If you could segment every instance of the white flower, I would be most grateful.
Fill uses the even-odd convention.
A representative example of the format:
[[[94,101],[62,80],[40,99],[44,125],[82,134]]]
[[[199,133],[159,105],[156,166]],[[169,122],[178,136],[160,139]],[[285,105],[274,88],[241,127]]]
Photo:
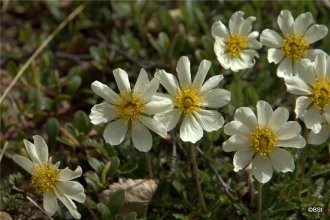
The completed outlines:
[[[316,56],[314,63],[308,62],[304,62],[303,68],[299,68],[299,75],[291,77],[288,77],[285,81],[287,88],[288,92],[297,95],[301,95],[296,99],[295,113],[298,118],[302,118],[305,123],[307,128],[312,129],[314,133],[318,133],[321,129],[321,125],[323,121],[323,114],[325,107],[330,106],[330,57],[324,54],[320,54]]]
[[[243,18],[244,13],[240,11],[234,13],[231,17],[229,21],[229,32],[224,24],[220,21],[214,22],[211,29],[212,35],[215,40],[214,50],[218,60],[222,66],[226,69],[230,69],[236,72],[242,69],[245,69],[253,67],[255,63],[255,58],[259,57],[255,49],[260,49],[263,45],[256,39],[259,34],[257,31],[251,32],[252,28],[252,22],[256,20],[256,18],[251,16],[246,19]]]
[[[218,88],[215,88],[224,77],[221,75],[217,75],[210,78],[203,84],[207,73],[211,66],[211,62],[207,60],[202,61],[198,69],[197,73],[193,82],[191,82],[190,62],[187,56],[183,56],[178,61],[176,70],[178,74],[179,82],[177,80],[174,75],[167,73],[163,70],[156,73],[156,76],[160,78],[160,82],[165,88],[170,95],[175,109],[154,116],[165,125],[167,131],[172,130],[177,124],[182,117],[183,119],[180,129],[180,136],[183,141],[194,143],[201,139],[203,135],[203,129],[208,132],[217,130],[223,126],[224,120],[219,112],[205,109],[206,107],[213,108],[219,108],[227,104],[230,100],[230,92],[226,90]]]
[[[224,128],[225,133],[232,136],[222,144],[225,152],[237,151],[233,157],[234,171],[236,172],[247,166],[252,160],[252,174],[259,182],[264,183],[268,182],[271,178],[273,173],[273,168],[280,172],[294,171],[294,160],[290,153],[280,147],[303,148],[306,143],[303,137],[299,135],[301,128],[298,122],[294,121],[287,121],[289,117],[289,112],[286,108],[280,107],[273,111],[271,106],[266,101],[258,101],[257,106],[257,118],[251,109],[246,107],[242,107],[236,110],[234,117],[234,121],[227,123]]]
[[[330,106],[329,106],[325,108],[324,113],[324,118],[325,118],[324,122],[321,126],[321,128],[319,132],[317,133],[313,132],[313,130],[311,130],[308,136],[307,140],[309,144],[318,145],[322,144],[327,141],[330,136]]]
[[[166,132],[165,127],[159,122],[152,118],[154,114],[162,112],[171,108],[171,101],[169,100],[161,94],[155,93],[159,86],[159,80],[155,78],[150,81],[148,80],[148,76],[145,70],[141,69],[140,73],[136,82],[134,89],[131,90],[127,72],[119,68],[113,71],[116,82],[120,93],[116,94],[112,89],[98,81],[94,81],[91,86],[93,92],[105,100],[103,103],[94,105],[89,116],[93,124],[109,123],[105,128],[103,136],[106,142],[112,145],[119,145],[124,139],[129,128],[131,128],[132,141],[135,147],[140,151],[146,152],[150,150],[152,146],[152,136],[149,129],[161,136],[165,138]]]
[[[313,24],[314,22],[312,14],[309,12],[301,14],[294,20],[289,10],[282,10],[277,20],[279,27],[283,33],[283,37],[273,30],[267,29],[261,33],[260,40],[262,44],[270,48],[268,51],[268,62],[277,64],[280,63],[277,69],[277,73],[278,77],[284,78],[291,75],[296,75],[299,67],[303,59],[314,59],[315,55],[323,51],[319,50],[310,49],[309,45],[323,38],[327,35],[328,31],[327,27],[324,25]]]
[[[51,158],[48,158],[48,147],[44,140],[41,136],[37,135],[33,136],[34,144],[33,144],[27,140],[24,140],[25,147],[29,155],[30,159],[19,155],[14,155],[13,160],[32,175],[32,184],[38,192],[43,194],[43,206],[46,212],[51,216],[55,214],[58,207],[57,198],[66,206],[73,217],[77,219],[82,218],[76,206],[72,200],[74,200],[80,203],[84,203],[86,195],[85,196],[83,187],[79,182],[71,180],[82,176],[82,168],[79,166],[73,171],[68,168],[62,169],[58,169],[59,163],[53,164],[52,165]]]

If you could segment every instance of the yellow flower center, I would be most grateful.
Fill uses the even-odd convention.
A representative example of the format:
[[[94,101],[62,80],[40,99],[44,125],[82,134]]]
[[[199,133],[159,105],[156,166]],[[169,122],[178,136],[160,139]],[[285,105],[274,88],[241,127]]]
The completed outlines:
[[[305,38],[300,34],[291,34],[293,35],[288,35],[284,38],[283,45],[282,49],[286,56],[287,57],[296,61],[299,61],[303,56],[307,54],[307,50],[309,45]]]
[[[262,125],[258,125],[250,134],[250,145],[255,149],[256,153],[265,158],[270,155],[273,150],[277,145],[277,136],[276,134],[272,129],[267,126]]]
[[[142,100],[138,97],[131,91],[127,92],[121,93],[119,95],[120,97],[114,104],[116,108],[118,116],[121,118],[125,119],[138,120],[144,108],[144,104]]]
[[[201,104],[203,100],[203,98],[201,94],[200,93],[199,89],[191,86],[184,86],[177,94],[175,97],[175,101],[176,105],[179,109],[179,110],[185,114],[190,114],[199,110]]]
[[[41,164],[35,164],[32,169],[32,185],[36,188],[38,192],[42,193],[51,191],[54,187],[57,179],[58,171],[55,167],[47,163],[43,163]]]
[[[241,50],[247,48],[247,41],[246,37],[239,35],[230,35],[228,39],[227,40],[227,48],[231,56],[236,57],[238,57],[240,54]]]
[[[321,77],[323,78],[318,78],[312,87],[312,91],[313,90],[311,98],[314,104],[319,110],[323,111],[324,108],[330,104],[330,79],[326,77]]]

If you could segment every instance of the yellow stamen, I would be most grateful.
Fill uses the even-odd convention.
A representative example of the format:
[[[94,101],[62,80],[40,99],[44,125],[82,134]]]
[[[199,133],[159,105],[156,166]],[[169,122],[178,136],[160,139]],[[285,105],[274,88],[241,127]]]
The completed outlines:
[[[255,149],[256,153],[265,158],[271,154],[273,150],[277,145],[277,136],[275,132],[270,128],[268,126],[262,125],[258,125],[250,134],[250,145]]]
[[[307,54],[307,50],[309,46],[308,43],[304,37],[300,34],[292,34],[286,36],[283,41],[283,45],[282,49],[284,53],[286,56],[287,57],[293,60],[298,61],[305,55]]]
[[[313,90],[311,98],[314,104],[319,110],[323,111],[325,107],[329,105],[330,103],[330,79],[326,77],[322,77],[317,79],[312,87],[312,91]]]
[[[200,94],[200,90],[197,88],[190,86],[183,86],[181,90],[179,91],[175,97],[176,106],[185,114],[190,114],[199,110],[201,104],[203,100],[203,96]]]
[[[227,48],[229,52],[232,57],[238,57],[243,49],[247,48],[247,40],[245,36],[237,35],[230,35],[228,39],[227,40]]]
[[[120,118],[127,119],[135,120],[139,119],[140,116],[144,108],[144,104],[142,100],[138,97],[132,91],[128,91],[130,92],[119,93],[120,98],[114,103],[117,110],[117,113]]]
[[[41,163],[43,164],[35,164],[32,169],[32,174],[33,172],[32,179],[32,185],[36,188],[38,192],[42,193],[51,191],[54,188],[58,173],[58,171],[55,167],[50,164],[46,163]]]

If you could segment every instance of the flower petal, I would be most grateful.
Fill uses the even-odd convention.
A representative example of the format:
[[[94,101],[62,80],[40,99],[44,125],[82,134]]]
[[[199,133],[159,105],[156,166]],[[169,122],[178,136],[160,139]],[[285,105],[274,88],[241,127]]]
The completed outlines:
[[[195,143],[203,137],[203,130],[202,126],[198,123],[194,116],[190,115],[188,115],[184,117],[184,118],[180,128],[180,137],[184,142],[188,142]]]
[[[82,174],[82,170],[80,166],[78,166],[74,171],[68,168],[68,167],[64,169],[62,169],[58,175],[58,179],[56,180],[61,181],[67,181],[80,177]]]
[[[251,32],[252,28],[252,24],[256,19],[256,17],[252,16],[249,17],[245,19],[243,19],[239,32],[240,35],[245,36],[246,36]]]
[[[256,117],[254,113],[250,108],[246,107],[239,107],[235,112],[235,113],[234,117],[235,121],[239,121],[243,123],[249,130],[253,130],[258,124],[257,118]]]
[[[198,87],[202,87],[202,85],[209,70],[211,66],[211,61],[207,60],[202,60],[198,68],[198,70],[195,77],[192,85]]]
[[[300,135],[296,135],[295,137],[288,139],[282,140],[278,140],[278,146],[284,147],[301,148],[305,147],[306,143],[305,139]]]
[[[99,96],[103,98],[106,102],[111,103],[112,103],[119,98],[118,94],[117,94],[110,88],[106,85],[98,81],[94,81],[91,85],[91,88],[94,93]]]
[[[215,87],[219,85],[219,84],[223,78],[223,75],[216,75],[212,77],[207,80],[203,85],[201,89],[201,93],[206,93],[211,90],[215,88]]]
[[[118,69],[113,70],[113,74],[119,90],[121,92],[125,92],[130,91],[130,85],[128,76],[127,72],[120,68],[116,68]]]
[[[151,149],[152,145],[152,136],[150,132],[144,125],[139,122],[135,121],[132,121],[132,140],[134,145],[139,151],[143,152],[147,152]]]
[[[327,73],[327,55],[325,54],[318,54],[315,59],[315,70],[316,76],[322,78],[320,77],[325,77]]]
[[[283,39],[276,31],[268,29],[266,29],[261,33],[260,38],[261,43],[266,46],[272,48],[281,48],[283,44]]]
[[[160,82],[165,88],[170,95],[175,96],[175,95],[179,89],[179,84],[177,80],[173,74],[168,73],[163,70],[160,70],[156,72],[155,75],[156,78],[159,78]]]
[[[312,104],[312,100],[308,97],[304,96],[301,96],[296,99],[295,111],[296,117],[296,118],[300,118],[304,117],[307,111],[307,108]]]
[[[264,125],[268,125],[272,117],[273,111],[271,106],[270,105],[270,104],[265,101],[262,100],[257,102],[257,110],[258,124]]]
[[[225,134],[229,135],[233,135],[237,134],[245,136],[248,136],[250,131],[241,121],[231,121],[224,126],[224,130]]]
[[[259,35],[259,32],[258,31],[254,31],[249,34],[247,39],[248,43],[248,48],[255,49],[260,49],[262,47],[262,43],[260,42],[256,39]]]
[[[220,38],[225,41],[227,41],[227,39],[229,35],[229,33],[227,28],[221,21],[217,21],[212,24],[211,31],[213,38],[217,38],[216,37]]]
[[[283,59],[285,55],[282,51],[283,50],[272,48],[271,47],[268,51],[268,55],[267,58],[269,63],[273,63],[277,64]]]
[[[304,121],[307,128],[312,129],[314,133],[316,133],[320,132],[321,128],[321,124],[323,121],[323,117],[320,113],[318,109],[314,106],[313,106],[309,108],[308,108],[306,113],[304,117],[303,116],[303,121]]]
[[[229,21],[229,30],[232,36],[234,34],[239,34],[239,32],[243,23],[244,19],[243,20],[244,12],[240,11],[238,11],[234,13],[231,17]]]
[[[276,148],[270,155],[270,160],[275,170],[285,173],[290,171],[291,172],[295,169],[294,160],[291,154],[287,151],[280,148]]]
[[[295,121],[288,121],[279,128],[277,132],[278,136],[278,140],[283,140],[290,139],[295,137],[300,134],[301,128],[301,127],[299,123]]]
[[[143,113],[145,113],[151,115],[158,114],[173,109],[173,103],[170,96],[166,94],[162,94],[162,98],[158,95],[154,95],[149,102],[144,105]]]
[[[324,25],[313,24],[308,30],[307,30],[304,36],[304,38],[306,38],[309,44],[311,44],[317,41],[318,41],[326,36],[328,32],[328,28]]]
[[[312,14],[310,12],[306,12],[306,13],[301,14],[295,19],[294,24],[294,33],[297,34],[304,34],[306,31],[313,23],[314,22]]]
[[[150,118],[145,116],[141,116],[140,120],[142,123],[144,125],[149,129],[156,133],[157,134],[164,138],[166,137],[166,130],[165,126],[155,119],[154,118]]]
[[[141,91],[139,92],[141,92],[140,97],[144,100],[144,104],[145,103],[149,102],[152,97],[156,92],[159,87],[159,80],[157,78],[153,78],[147,86]]]
[[[293,62],[292,60],[288,58],[284,58],[280,63],[277,69],[277,76],[281,78],[285,78],[289,76],[292,76],[293,74]]]
[[[45,192],[43,195],[43,205],[44,209],[48,215],[53,216],[56,212],[58,208],[58,203],[56,197],[53,192]]]
[[[189,58],[186,56],[182,56],[179,60],[177,64],[176,70],[178,74],[178,78],[181,86],[188,85],[192,84],[191,83],[191,79],[190,64]]]
[[[223,126],[224,122],[224,120],[222,116],[219,112],[211,110],[206,110],[202,109],[194,113],[195,116],[198,122],[202,127],[205,131],[209,132],[218,130],[219,129]]]
[[[323,125],[319,133],[315,133],[312,131],[310,131],[310,133],[308,135],[307,141],[309,144],[318,145],[322,144],[327,141],[327,140],[330,136],[330,130],[328,126],[327,125]]]
[[[286,88],[287,86],[287,91],[293,94],[298,95],[310,95],[311,93],[311,88],[298,76],[290,76],[292,77],[287,77],[285,80]]]
[[[181,113],[178,109],[174,109],[163,113],[157,114],[154,117],[156,120],[161,122],[165,127],[167,131],[169,131],[173,129],[177,124],[180,119],[181,115]]]
[[[34,141],[35,149],[39,159],[40,159],[41,162],[47,162],[48,158],[48,147],[45,141],[42,137],[38,135],[34,135],[33,137]]]
[[[80,219],[81,218],[81,214],[78,211],[76,206],[72,200],[68,196],[64,194],[56,187],[54,188],[54,192],[57,198],[61,199],[60,200],[66,207],[69,211],[72,216],[76,219]]]
[[[27,172],[32,173],[33,163],[32,161],[25,157],[20,155],[14,155],[13,158],[14,161],[24,169],[25,169]]]
[[[70,197],[70,199],[72,199],[80,203],[84,203],[86,196],[84,192],[84,188],[79,182],[75,181],[67,181],[65,182],[58,182],[56,185],[57,188],[64,194]]]
[[[223,148],[225,152],[228,152],[240,150],[240,149],[249,147],[249,139],[248,141],[247,136],[237,135],[232,135],[227,141],[223,142]]]
[[[211,90],[205,94],[204,104],[203,102],[202,106],[204,106],[212,108],[218,108],[222,107],[227,104],[228,104],[231,98],[231,94],[228,90],[217,88],[219,89],[215,89]]]
[[[145,69],[143,68],[141,68],[139,75],[135,84],[134,89],[133,88],[134,93],[141,91],[143,91],[149,83],[148,75]]]
[[[270,160],[267,158],[263,158],[258,155],[253,159],[252,164],[252,173],[255,178],[261,183],[265,183],[269,181],[271,178],[273,173],[273,169]]]
[[[110,122],[115,119],[117,118],[117,111],[115,107],[109,103],[103,102],[104,103],[94,105],[91,110],[89,117],[91,121],[91,123],[96,125],[98,124]]]
[[[293,32],[294,18],[292,16],[291,12],[287,10],[283,10],[279,13],[281,14],[278,16],[277,22],[282,32],[286,35],[292,34]]]
[[[126,135],[128,127],[128,121],[127,121],[123,119],[119,119],[115,121],[110,123],[106,126],[104,131],[103,136],[106,142],[112,145],[117,145],[121,143],[124,139]]]
[[[255,153],[255,151],[250,147],[246,148],[244,148],[237,151],[234,156],[233,161],[234,167],[234,171],[237,172],[245,167],[250,163],[252,158]]]
[[[269,123],[274,131],[278,131],[281,126],[285,124],[289,117],[289,112],[286,108],[282,107],[278,107],[273,113]]]
[[[31,158],[32,162],[37,163],[42,163],[42,161],[40,161],[40,159],[37,154],[35,145],[33,144],[29,141],[25,139],[24,138],[23,142],[28,153],[30,158]]]

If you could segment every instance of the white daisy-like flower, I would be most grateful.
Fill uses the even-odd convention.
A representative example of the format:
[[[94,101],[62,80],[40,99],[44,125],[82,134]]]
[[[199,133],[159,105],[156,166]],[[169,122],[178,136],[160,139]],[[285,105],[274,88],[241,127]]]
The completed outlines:
[[[320,50],[311,49],[310,45],[326,36],[328,32],[327,26],[323,25],[314,24],[313,16],[310,12],[304,13],[300,15],[294,20],[290,11],[286,10],[282,10],[277,20],[278,25],[283,34],[282,36],[273,30],[267,29],[261,33],[260,40],[262,44],[270,48],[268,51],[268,62],[277,64],[280,63],[277,69],[277,73],[278,77],[284,78],[288,76],[297,74],[297,70],[302,63],[302,59],[314,59],[315,55],[323,52]]]
[[[330,106],[329,106],[325,108],[324,113],[324,119],[325,117],[324,123],[322,123],[320,131],[317,133],[313,132],[313,130],[311,130],[308,136],[307,141],[309,144],[318,145],[322,144],[328,140],[330,136]]]
[[[301,128],[298,122],[294,121],[287,121],[289,117],[289,111],[283,107],[278,107],[274,112],[271,106],[266,101],[257,101],[257,118],[251,109],[247,107],[242,107],[237,109],[234,116],[234,121],[227,123],[224,127],[225,133],[232,136],[222,144],[225,152],[237,151],[233,157],[234,171],[236,172],[242,169],[252,162],[252,174],[259,182],[264,183],[268,182],[271,178],[273,173],[273,168],[280,172],[294,171],[294,160],[290,153],[280,147],[303,148],[306,143],[303,137],[299,135]]]
[[[287,78],[285,82],[288,92],[296,95],[300,95],[296,101],[295,111],[297,118],[301,118],[305,123],[307,128],[312,129],[314,133],[318,133],[321,129],[321,125],[324,119],[322,115],[326,107],[330,106],[330,57],[324,54],[320,54],[315,57],[315,62],[304,62],[303,68],[299,68],[299,75]]]
[[[212,26],[211,31],[213,38],[215,38],[214,50],[218,60],[222,66],[226,69],[230,69],[236,72],[242,69],[245,69],[253,67],[255,63],[255,58],[259,57],[255,49],[260,49],[263,45],[256,39],[260,34],[256,31],[251,32],[252,28],[252,23],[257,19],[252,16],[243,19],[244,13],[240,11],[234,13],[231,17],[229,21],[229,31],[227,28],[221,21],[214,22]]]
[[[32,185],[36,188],[37,192],[43,194],[43,206],[45,211],[51,216],[55,214],[58,207],[57,198],[67,207],[72,216],[76,219],[80,219],[81,217],[73,200],[80,203],[84,203],[85,199],[84,187],[78,182],[72,180],[82,175],[82,168],[79,166],[73,171],[68,168],[62,169],[58,169],[60,161],[55,164],[51,163],[51,157],[48,157],[48,147],[44,140],[41,136],[36,135],[33,136],[34,144],[33,144],[27,140],[24,140],[25,147],[29,155],[30,159],[20,155],[14,155],[13,160],[32,175]]]
[[[163,137],[166,135],[166,130],[164,126],[152,117],[154,114],[159,113],[172,108],[171,100],[161,94],[155,93],[159,86],[159,80],[155,78],[150,81],[148,80],[148,76],[145,70],[141,69],[140,73],[136,82],[134,89],[131,89],[128,74],[123,70],[119,68],[113,71],[113,72],[120,94],[115,93],[112,89],[98,81],[94,81],[91,86],[93,92],[105,100],[103,103],[94,105],[89,116],[93,124],[109,123],[105,128],[103,135],[106,142],[112,145],[119,145],[124,139],[129,128],[131,129],[131,133],[133,144],[139,151],[146,152],[150,150],[152,146],[152,135],[148,129]]]
[[[208,108],[221,108],[229,102],[231,97],[230,92],[224,89],[216,88],[219,83],[223,79],[222,75],[213,76],[204,83],[206,75],[211,66],[211,62],[205,59],[201,62],[193,82],[191,82],[190,62],[188,57],[184,56],[179,59],[176,69],[178,74],[179,82],[177,80],[175,76],[162,70],[158,71],[156,75],[169,94],[174,106],[174,109],[160,114],[155,115],[155,118],[162,122],[165,126],[167,131],[172,130],[177,125],[181,118],[183,119],[180,128],[180,138],[185,142],[189,142],[194,143],[201,139],[203,135],[203,130],[209,132],[217,130],[223,126],[224,120],[220,113],[216,111],[205,109]]]

